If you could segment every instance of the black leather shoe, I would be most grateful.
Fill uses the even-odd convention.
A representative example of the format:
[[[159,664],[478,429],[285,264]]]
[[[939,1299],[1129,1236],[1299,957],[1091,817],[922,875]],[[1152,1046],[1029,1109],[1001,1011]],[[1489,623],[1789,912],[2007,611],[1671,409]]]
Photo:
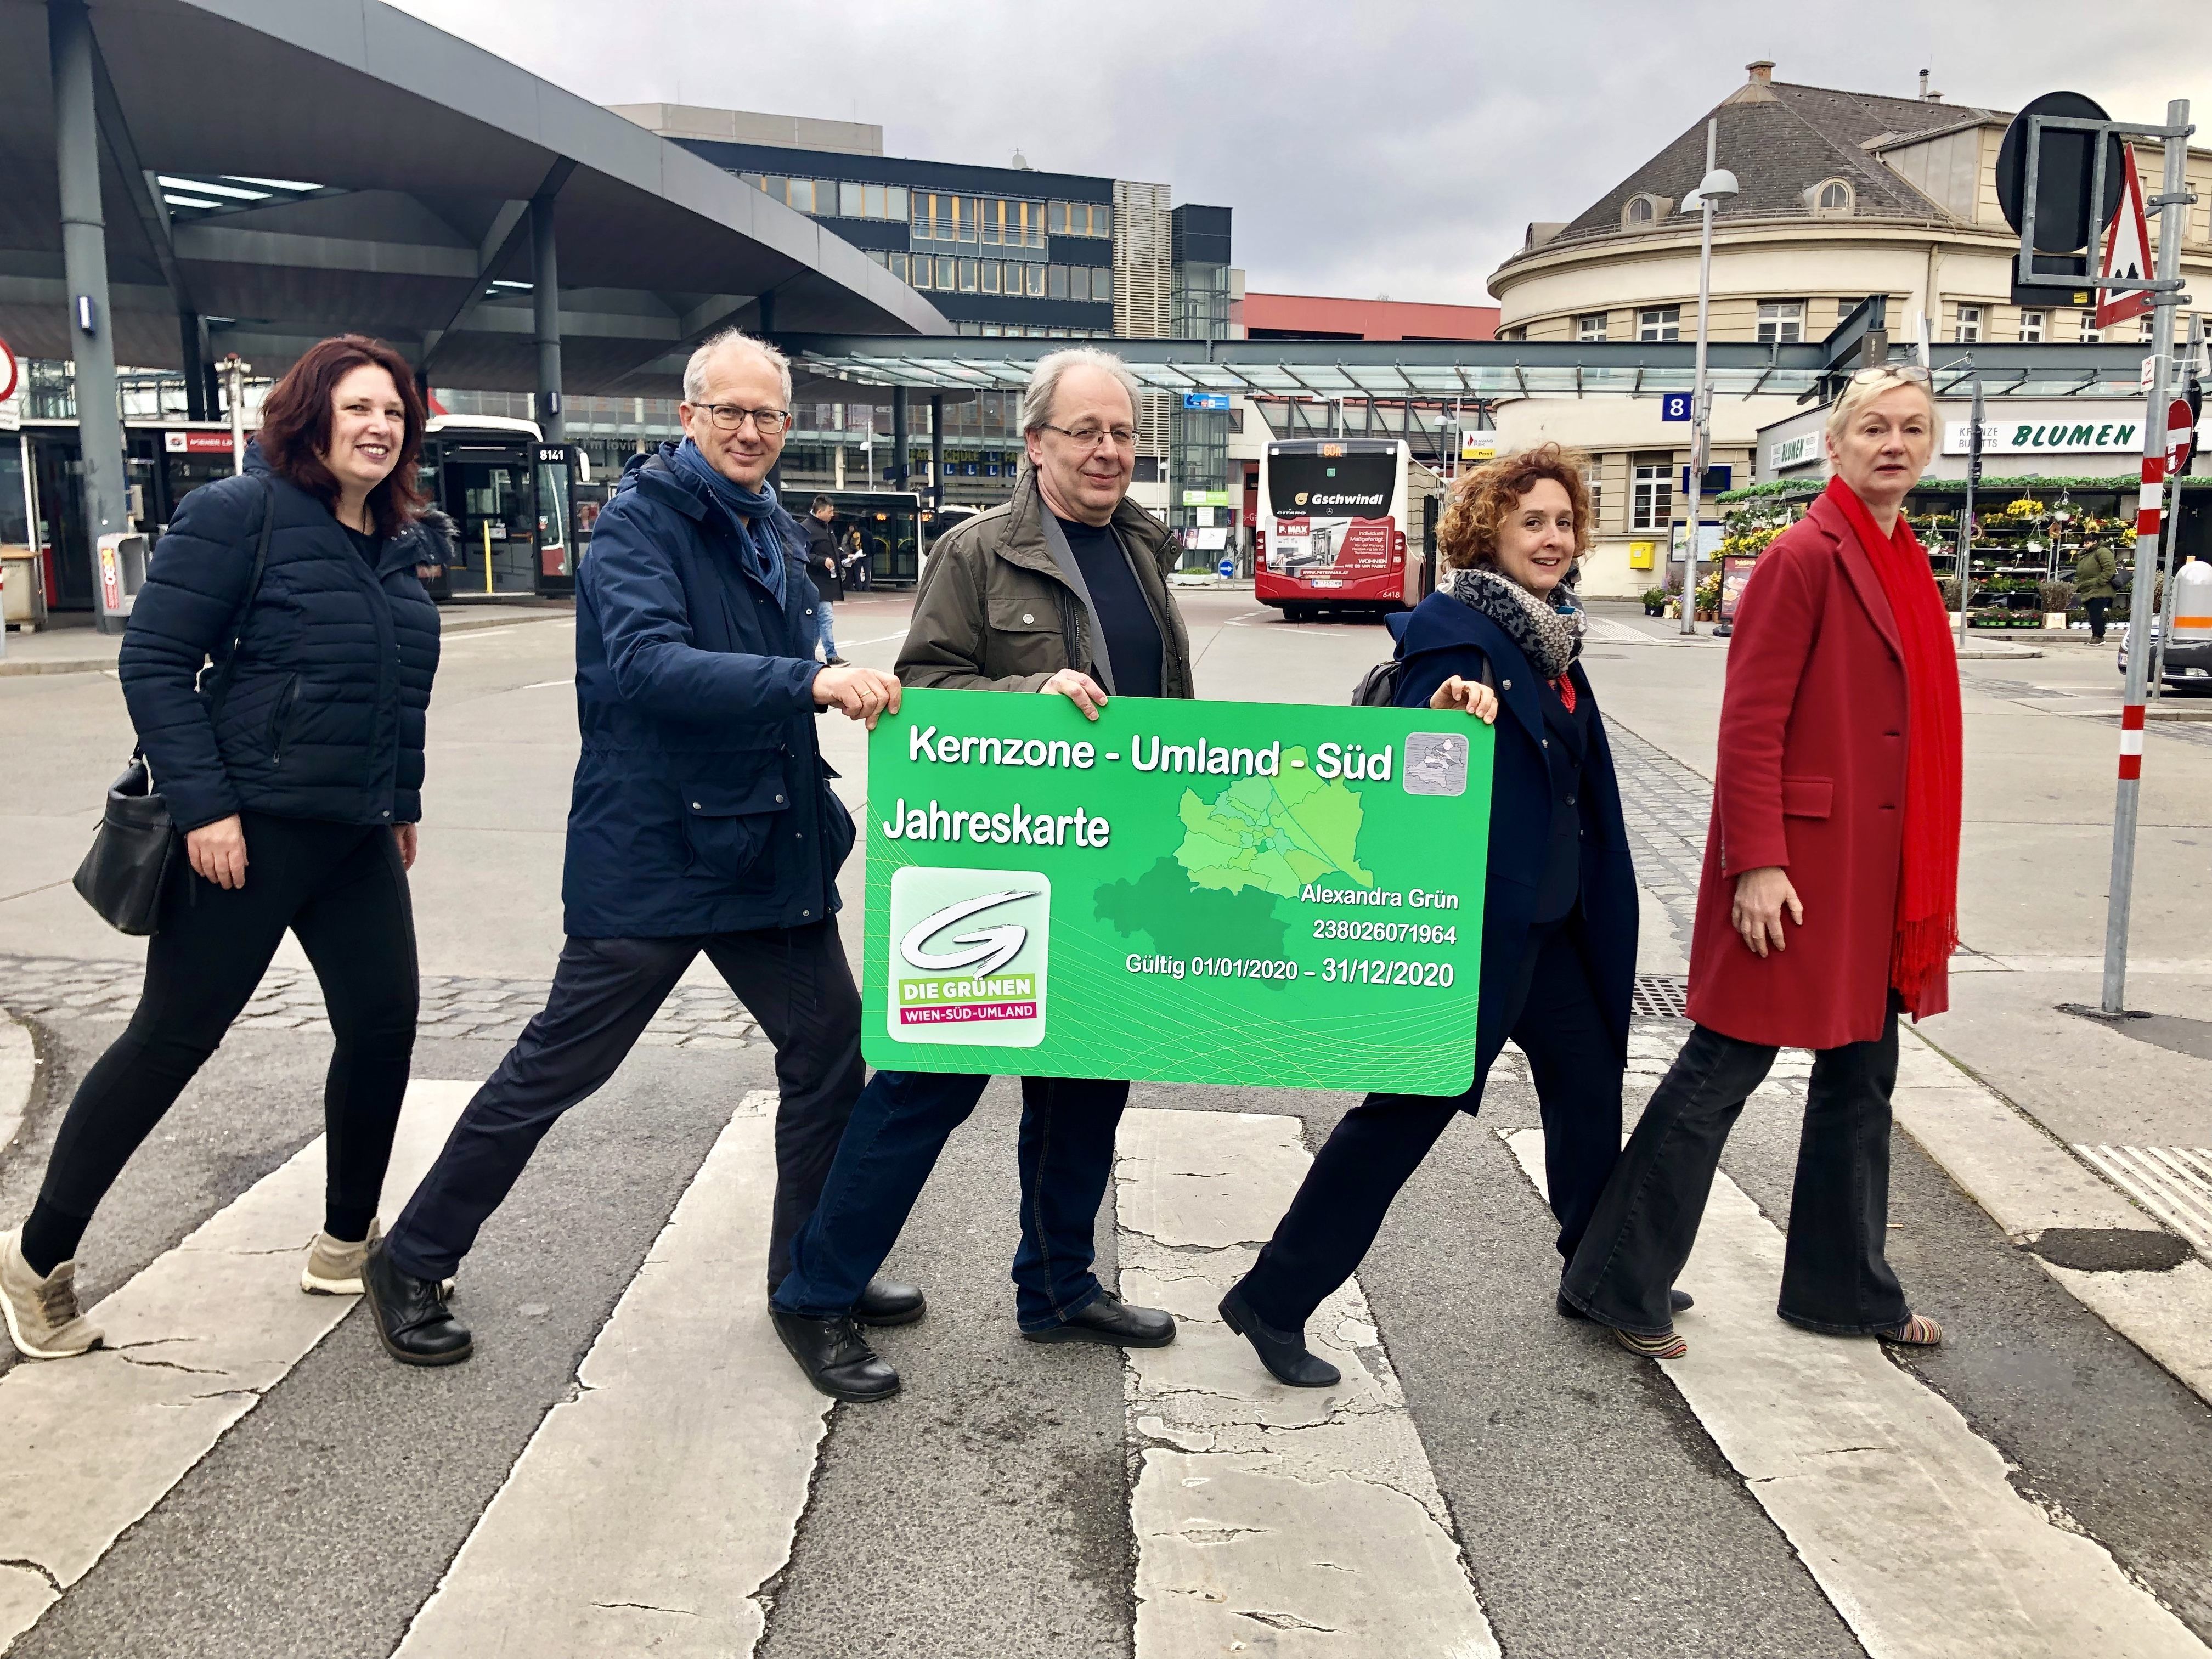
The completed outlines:
[[[881,1401],[897,1393],[902,1384],[896,1371],[872,1350],[851,1317],[818,1318],[771,1310],[772,1322],[779,1337],[817,1390],[836,1400],[862,1402]]]
[[[384,1241],[379,1240],[368,1249],[362,1270],[362,1288],[383,1348],[398,1362],[414,1366],[439,1366],[470,1359],[474,1348],[470,1330],[450,1315],[441,1283],[408,1275],[390,1260]]]
[[[1102,1292],[1097,1298],[1058,1325],[1037,1331],[1024,1330],[1022,1334],[1029,1341],[1042,1343],[1085,1342],[1126,1347],[1160,1347],[1172,1343],[1176,1334],[1174,1317],[1164,1311],[1133,1306],[1109,1292]]]
[[[1262,1322],[1246,1303],[1241,1284],[1232,1287],[1219,1304],[1219,1311],[1231,1330],[1246,1338],[1267,1370],[1279,1381],[1291,1387],[1324,1388],[1334,1386],[1341,1380],[1339,1368],[1311,1353],[1305,1345],[1303,1332],[1284,1332]]]
[[[1672,1310],[1678,1314],[1695,1306],[1694,1299],[1689,1293],[1675,1289],[1670,1289],[1669,1299]],[[1578,1321],[1586,1320],[1587,1316],[1560,1295],[1555,1301],[1556,1310],[1561,1316]]]
[[[881,1328],[905,1325],[921,1320],[927,1311],[924,1294],[918,1287],[876,1277],[869,1281],[854,1308],[852,1318],[858,1325]]]

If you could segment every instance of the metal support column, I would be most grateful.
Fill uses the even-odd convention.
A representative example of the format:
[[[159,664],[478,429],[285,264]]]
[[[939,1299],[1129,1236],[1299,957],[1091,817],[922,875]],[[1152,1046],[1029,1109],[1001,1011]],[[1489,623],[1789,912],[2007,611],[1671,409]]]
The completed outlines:
[[[1707,378],[1711,251],[1715,214],[1714,200],[1702,185],[1717,169],[1717,118],[1708,121],[1705,175],[1701,175],[1700,198],[1701,236],[1692,404],[1692,428],[1687,494],[1688,534],[1680,616],[1680,634],[1695,635],[1694,611],[1698,577],[1703,477],[1710,455],[1710,394]]]
[[[893,388],[891,392],[893,458],[890,481],[894,490],[905,490],[908,486],[908,390],[902,386]]]
[[[1964,503],[1960,518],[1957,538],[1960,606],[1956,634],[1956,647],[1963,649],[1968,640],[1972,581],[1972,548],[1978,489],[1983,477],[1984,429],[1986,419],[1984,385],[1978,372],[1974,373],[1971,409],[1968,459]],[[1972,368],[1971,356],[1965,362]]]
[[[181,311],[179,315],[180,343],[188,420],[201,422],[215,418],[216,406],[207,368],[207,331],[204,319],[193,311]]]
[[[944,398],[942,393],[932,393],[930,398],[931,429],[931,504],[933,510],[941,510],[944,505],[944,432],[945,413]]]
[[[85,512],[91,540],[79,553],[91,563],[97,624],[103,632],[122,632],[125,622],[100,609],[99,538],[128,531],[124,437],[118,409],[100,178],[100,149],[94,88],[94,40],[83,0],[47,0],[65,283],[70,295],[70,337],[83,470]]]
[[[532,251],[532,291],[537,356],[537,417],[545,441],[556,444],[564,441],[562,386],[562,383],[559,316],[560,294],[555,230],[555,198],[544,194],[532,199],[530,210]]]

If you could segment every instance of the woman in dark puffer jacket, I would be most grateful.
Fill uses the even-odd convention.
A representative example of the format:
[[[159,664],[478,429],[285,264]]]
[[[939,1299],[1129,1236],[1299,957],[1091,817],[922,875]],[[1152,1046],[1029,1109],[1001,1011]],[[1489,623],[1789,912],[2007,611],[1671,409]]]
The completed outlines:
[[[34,1359],[81,1353],[100,1340],[76,1309],[74,1255],[92,1213],[126,1162],[217,1046],[258,986],[287,929],[296,934],[321,981],[336,1041],[325,1095],[329,1163],[323,1231],[310,1249],[303,1290],[355,1293],[408,1077],[418,1000],[408,872],[416,854],[427,706],[439,654],[438,617],[416,570],[447,555],[417,520],[422,504],[414,487],[425,421],[410,368],[388,345],[348,335],[317,343],[269,393],[245,475],[205,485],[186,497],[156,550],[120,652],[119,678],[149,769],[184,837],[188,864],[170,876],[139,1006],[125,1031],[87,1073],[63,1122],[36,1205],[22,1230],[0,1237],[0,1303],[16,1349]],[[215,700],[199,690],[204,665],[227,658],[241,611],[246,618],[228,689]],[[271,528],[259,586],[247,592],[265,514]]]

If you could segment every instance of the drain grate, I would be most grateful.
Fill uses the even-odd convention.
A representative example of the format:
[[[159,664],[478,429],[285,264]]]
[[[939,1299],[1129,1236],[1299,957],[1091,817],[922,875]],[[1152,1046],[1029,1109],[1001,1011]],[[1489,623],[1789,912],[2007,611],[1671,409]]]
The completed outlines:
[[[1636,1018],[1686,1019],[1686,981],[1677,977],[1651,975],[1637,975],[1634,981],[1632,1010]]]

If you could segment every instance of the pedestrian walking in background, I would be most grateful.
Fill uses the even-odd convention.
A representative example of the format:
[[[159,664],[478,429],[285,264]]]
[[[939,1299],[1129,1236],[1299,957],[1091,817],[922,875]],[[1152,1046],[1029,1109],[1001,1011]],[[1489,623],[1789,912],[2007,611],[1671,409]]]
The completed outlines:
[[[775,1133],[778,1179],[769,1228],[768,1289],[784,1274],[791,1233],[811,1209],[862,1079],[859,999],[836,927],[836,875],[856,836],[819,750],[814,720],[826,708],[869,723],[899,703],[897,681],[878,671],[817,663],[816,591],[807,578],[804,538],[766,481],[791,423],[789,365],[774,349],[732,330],[702,344],[687,362],[679,416],[687,436],[633,459],[599,520],[577,581],[577,699],[582,743],[568,820],[563,890],[567,937],[547,1002],[464,1113],[391,1233],[370,1255],[363,1277],[384,1347],[402,1364],[441,1364],[468,1358],[473,1340],[438,1294],[558,1116],[610,1078],[690,963],[702,951],[775,1046],[781,1101]],[[880,1323],[921,1317],[923,1299],[911,1286],[866,1286],[858,1316]]]
[[[1251,1271],[1223,1299],[1220,1312],[1279,1381],[1297,1387],[1332,1387],[1340,1372],[1306,1347],[1304,1329],[1317,1307],[1356,1272],[1398,1192],[1455,1116],[1477,1113],[1489,1071],[1509,1036],[1528,1054],[1544,1127],[1548,1189],[1562,1257],[1571,1257],[1618,1157],[1638,916],[1636,884],[1606,729],[1579,659],[1584,617],[1571,594],[1577,563],[1589,544],[1595,518],[1580,460],[1548,444],[1462,474],[1437,530],[1447,580],[1407,617],[1390,619],[1401,641],[1396,706],[1462,711],[1495,725],[1494,765],[1483,906],[1482,971],[1470,1086],[1455,1097],[1370,1094],[1339,1121]]]
[[[1924,1018],[1948,1007],[1948,959],[1958,938],[1956,895],[1961,809],[1961,718],[1956,663],[1942,600],[1900,506],[1929,461],[1936,427],[1926,370],[1885,364],[1854,374],[1828,416],[1826,439],[1834,475],[1805,515],[1763,554],[1738,605],[1720,723],[1715,794],[1693,936],[1687,1009],[1695,1028],[1646,1109],[1565,1278],[1562,1295],[1638,1352],[1668,1358],[1686,1351],[1674,1330],[1665,1291],[1690,1255],[1729,1131],[1783,1045],[1815,1050],[1791,1203],[1778,1314],[1806,1328],[1932,1346],[1942,1339],[1936,1321],[1914,1313],[1885,1255],[1892,1097],[1898,1066],[1898,1013]]]
[[[213,1052],[253,993],[289,927],[317,972],[335,1037],[325,1097],[329,1167],[323,1224],[302,1273],[307,1291],[356,1293],[412,1056],[419,988],[407,872],[416,854],[427,708],[439,655],[439,617],[416,572],[450,553],[415,522],[422,505],[414,489],[426,419],[410,367],[383,343],[347,335],[313,345],[267,395],[244,474],[205,484],[185,496],[155,552],[119,652],[118,676],[148,768],[184,838],[187,865],[168,878],[139,1004],[125,1031],[87,1073],[61,1125],[38,1200],[25,1226],[0,1238],[0,1305],[17,1351],[36,1359],[82,1353],[100,1338],[76,1310],[74,1258],[91,1217],[122,1168]],[[202,668],[214,658],[219,696],[201,690]]]
[[[2103,643],[2111,606],[2117,592],[2118,563],[2110,548],[2094,544],[2085,548],[2075,561],[2074,574],[2075,594],[2087,611],[2093,643]]]
[[[838,653],[833,634],[833,604],[843,598],[842,575],[834,526],[836,506],[828,495],[816,495],[803,528],[806,539],[805,557],[817,599],[820,647],[823,659],[833,665],[842,665],[845,660]]]
[[[856,526],[848,531],[843,543],[840,563],[844,580],[852,586],[866,591],[871,585],[870,561],[864,546],[860,530]]]
[[[1090,347],[1048,354],[1035,368],[1021,408],[1029,463],[1007,503],[966,521],[936,545],[924,571],[897,671],[906,685],[1065,695],[1092,719],[1111,696],[1191,697],[1194,684],[1185,629],[1164,580],[1178,551],[1168,532],[1126,495],[1134,471],[1137,381],[1119,358]],[[878,1071],[854,1114],[817,1208],[793,1246],[793,1269],[771,1303],[778,1334],[817,1389],[837,1398],[874,1401],[896,1392],[900,1380],[854,1328],[857,1298],[889,1254],[949,1136],[974,1111],[988,1076]],[[1018,1325],[1028,1340],[1157,1346],[1173,1340],[1176,1323],[1166,1312],[1130,1306],[1103,1289],[1093,1273],[1096,1218],[1111,1170],[1115,1129],[1127,1098],[1127,1081],[1024,1078],[1018,1146],[1021,1239],[1012,1267]]]

